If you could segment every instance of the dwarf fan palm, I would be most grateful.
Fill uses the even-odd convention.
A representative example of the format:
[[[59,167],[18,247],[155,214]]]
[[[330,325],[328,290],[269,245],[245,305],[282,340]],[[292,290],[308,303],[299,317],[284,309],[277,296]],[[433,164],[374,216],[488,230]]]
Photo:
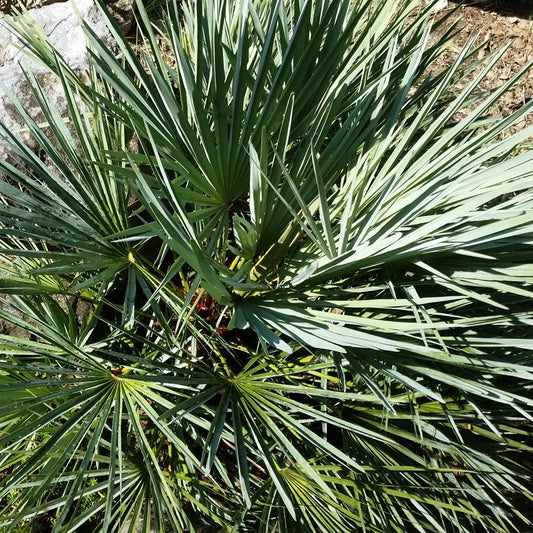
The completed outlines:
[[[446,72],[431,75],[429,67],[444,52],[450,32],[430,46],[431,11],[415,12],[416,1],[193,1],[171,4],[159,29],[151,25],[141,1],[138,7],[146,54],[134,49],[109,20],[121,53],[107,49],[86,26],[90,55],[89,81],[80,81],[25,16],[11,22],[29,51],[62,78],[68,106],[68,124],[29,74],[29,82],[47,121],[40,126],[12,99],[45,157],[39,158],[4,127],[2,131],[23,166],[1,162],[0,244],[4,301],[0,316],[26,332],[24,337],[0,336],[0,527],[11,532],[46,516],[53,531],[436,531],[512,531],[529,522],[518,504],[530,493],[526,454],[531,452],[531,305],[533,217],[533,152],[519,148],[532,132],[501,135],[531,110],[528,104],[508,118],[492,120],[488,110],[516,79],[487,95],[477,89],[502,52],[478,63],[476,45],[469,43]]]

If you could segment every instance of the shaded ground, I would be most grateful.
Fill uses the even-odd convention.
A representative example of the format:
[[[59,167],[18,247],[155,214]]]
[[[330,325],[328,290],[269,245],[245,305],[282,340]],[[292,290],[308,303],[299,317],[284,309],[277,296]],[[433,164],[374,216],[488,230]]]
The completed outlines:
[[[515,15],[521,17],[528,18],[533,15],[533,0],[456,0],[449,0],[449,2],[458,4],[462,3],[466,5],[479,7],[483,9],[488,9],[495,12],[500,13],[503,15]]]
[[[505,16],[518,16],[527,19],[533,16],[533,0],[462,0],[464,1],[456,0],[449,0],[449,2],[458,4],[462,3],[469,6],[477,6],[477,7],[499,13]]]

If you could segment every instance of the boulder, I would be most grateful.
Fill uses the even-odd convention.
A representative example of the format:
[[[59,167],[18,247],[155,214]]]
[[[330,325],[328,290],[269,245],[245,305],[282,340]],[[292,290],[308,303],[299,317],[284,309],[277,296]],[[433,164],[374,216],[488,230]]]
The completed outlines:
[[[1,18],[8,15],[0,15],[0,121],[25,141],[31,142],[25,133],[25,129],[6,94],[6,90],[13,93],[33,118],[40,122],[42,117],[20,66],[34,74],[50,100],[56,104],[61,111],[66,110],[65,101],[61,84],[58,78],[41,65],[32,60],[17,47],[17,40],[7,28]],[[113,40],[102,15],[93,0],[76,0],[76,10],[70,2],[60,2],[32,9],[28,12],[48,36],[60,54],[75,72],[83,76],[87,70],[86,40],[79,22],[80,16],[108,46],[113,47]],[[0,157],[7,157],[10,153],[5,143],[0,138]]]
[[[422,3],[425,6],[432,5],[432,8],[434,12],[438,12],[448,7],[448,0],[423,0]]]
[[[134,16],[134,6],[135,0],[106,0],[107,7],[118,23],[122,31],[126,34],[131,27]],[[15,9],[21,7],[30,10],[56,3],[65,2],[69,0],[0,0],[0,12],[6,13],[10,13]]]

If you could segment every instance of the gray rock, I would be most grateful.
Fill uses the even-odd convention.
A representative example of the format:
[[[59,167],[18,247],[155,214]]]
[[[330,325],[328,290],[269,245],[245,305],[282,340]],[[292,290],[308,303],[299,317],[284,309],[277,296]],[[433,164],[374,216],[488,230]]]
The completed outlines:
[[[438,0],[433,6],[433,10],[434,12],[438,12],[448,7],[448,0]],[[434,0],[425,0],[421,3],[426,6],[436,1]]]
[[[135,0],[106,0],[107,7],[118,23],[122,31],[127,34],[132,25],[134,17],[134,8]],[[22,7],[29,10],[39,8],[53,4],[63,2],[65,3],[69,0],[0,0],[0,12],[7,13],[12,13],[13,11]]]
[[[61,82],[43,66],[30,59],[18,48],[16,40],[1,20],[4,15],[0,15],[0,120],[13,132],[26,142],[31,143],[23,125],[5,91],[13,93],[33,118],[40,122],[42,117],[21,69],[21,66],[35,75],[48,97],[63,113],[66,109]],[[86,40],[79,23],[79,15],[83,19],[108,46],[113,47],[113,39],[99,10],[92,0],[77,0],[76,5],[80,15],[75,12],[70,2],[58,3],[30,10],[31,15],[49,38],[63,58],[82,78],[87,70]],[[10,151],[5,142],[0,139],[0,157],[7,157]]]

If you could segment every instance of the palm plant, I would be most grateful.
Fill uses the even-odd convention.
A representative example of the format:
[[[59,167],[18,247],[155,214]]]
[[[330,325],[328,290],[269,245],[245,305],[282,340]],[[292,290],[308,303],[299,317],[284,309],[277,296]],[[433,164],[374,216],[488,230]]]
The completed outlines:
[[[137,3],[145,53],[132,46],[109,18],[120,53],[107,49],[86,26],[91,69],[87,80],[77,77],[26,15],[10,21],[28,51],[61,77],[67,99],[67,121],[28,72],[28,80],[47,124],[38,124],[11,98],[40,149],[39,157],[3,127],[17,162],[0,161],[0,213],[1,317],[26,333],[20,337],[0,334],[0,529],[5,532],[30,530],[45,521],[54,532],[81,531],[419,532],[522,531],[529,522],[521,502],[531,495],[527,454],[531,452],[532,311],[533,155],[523,144],[532,131],[502,135],[532,109],[528,104],[508,118],[490,119],[489,109],[516,79],[487,95],[477,89],[503,51],[478,62],[478,47],[470,41],[447,71],[429,75],[431,65],[446,51],[453,27],[430,46],[431,10],[416,11],[416,1],[194,0],[170,3],[164,22],[152,25],[141,2]]]

